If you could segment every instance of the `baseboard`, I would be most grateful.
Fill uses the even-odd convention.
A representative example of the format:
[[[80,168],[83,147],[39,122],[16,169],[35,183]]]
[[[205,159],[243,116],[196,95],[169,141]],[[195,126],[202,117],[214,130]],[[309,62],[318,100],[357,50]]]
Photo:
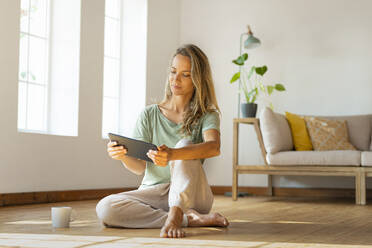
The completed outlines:
[[[70,201],[93,200],[100,199],[108,195],[112,194],[137,189],[133,187],[134,188],[124,188],[102,189],[79,190],[57,191],[37,192],[15,193],[8,193],[0,194],[0,206],[22,205],[29,204],[49,203]],[[288,197],[334,197],[351,198],[355,197],[355,189],[316,188],[287,188],[273,187],[273,193],[275,196]],[[267,187],[239,187],[239,192],[245,192],[252,195],[261,196],[267,195]],[[232,190],[231,186],[211,186],[213,194],[217,195],[221,195]],[[367,190],[367,198],[372,198],[372,189]]]
[[[123,192],[132,190],[137,188],[114,188],[112,189],[102,189],[80,190],[56,191],[38,192],[10,193],[0,194],[0,206],[21,205],[28,204],[51,203],[58,202],[73,201],[90,200],[99,199],[111,194]]]
[[[291,188],[273,187],[273,196],[290,197],[332,197],[351,198],[355,198],[355,189],[350,189],[328,188]],[[257,196],[263,196],[268,195],[268,191],[267,187],[239,187],[238,192],[242,192]],[[220,195],[232,191],[232,186],[212,186],[212,192],[217,195]],[[367,190],[367,198],[368,196],[372,197],[372,190]]]

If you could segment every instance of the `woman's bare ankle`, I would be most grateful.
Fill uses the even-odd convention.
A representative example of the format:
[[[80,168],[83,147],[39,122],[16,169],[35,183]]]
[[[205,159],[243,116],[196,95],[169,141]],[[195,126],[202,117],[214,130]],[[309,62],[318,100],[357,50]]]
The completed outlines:
[[[174,221],[178,222],[175,224],[182,224],[183,217],[183,213],[182,209],[176,206],[174,206],[169,209],[167,221]]]

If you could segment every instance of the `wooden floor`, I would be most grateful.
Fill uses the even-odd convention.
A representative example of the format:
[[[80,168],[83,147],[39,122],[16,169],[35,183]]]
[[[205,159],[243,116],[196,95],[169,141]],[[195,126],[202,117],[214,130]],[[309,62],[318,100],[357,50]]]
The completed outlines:
[[[256,197],[248,197],[240,198],[235,203],[230,197],[216,196],[213,211],[217,211],[228,217],[231,224],[228,228],[186,228],[187,237],[183,239],[159,239],[159,229],[125,229],[105,228],[98,222],[95,211],[96,201],[85,201],[6,207],[0,207],[0,247],[142,247],[146,246],[159,247],[258,247],[262,248],[273,247],[372,247],[372,205],[361,206],[355,205],[353,199],[331,199]],[[51,206],[71,206],[76,212],[76,216],[69,229],[52,229],[50,218],[50,210]]]

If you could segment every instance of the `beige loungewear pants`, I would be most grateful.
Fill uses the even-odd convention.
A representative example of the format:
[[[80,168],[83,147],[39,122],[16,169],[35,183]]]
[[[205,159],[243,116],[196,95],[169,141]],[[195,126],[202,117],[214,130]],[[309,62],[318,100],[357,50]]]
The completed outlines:
[[[211,209],[213,202],[213,195],[210,187],[208,183],[200,159],[194,160],[176,160],[170,162],[171,172],[171,182],[144,188],[110,195],[104,198],[97,204],[96,209],[98,217],[105,225],[113,227],[136,228],[161,228],[164,224],[168,216],[169,207],[177,206],[181,208],[184,213],[182,225],[184,228],[188,225],[185,213],[188,209],[193,209],[202,214],[207,214]],[[188,139],[182,139],[176,144],[175,148],[183,147],[192,144]]]

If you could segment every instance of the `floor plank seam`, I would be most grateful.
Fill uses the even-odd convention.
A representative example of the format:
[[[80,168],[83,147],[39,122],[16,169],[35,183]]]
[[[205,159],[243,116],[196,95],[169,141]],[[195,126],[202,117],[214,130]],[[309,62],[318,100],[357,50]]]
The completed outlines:
[[[103,241],[98,241],[90,244],[82,245],[75,248],[80,248],[89,247],[94,245],[98,245],[102,244],[115,242],[117,241],[129,239],[128,237],[124,237],[120,238],[111,240]]]

